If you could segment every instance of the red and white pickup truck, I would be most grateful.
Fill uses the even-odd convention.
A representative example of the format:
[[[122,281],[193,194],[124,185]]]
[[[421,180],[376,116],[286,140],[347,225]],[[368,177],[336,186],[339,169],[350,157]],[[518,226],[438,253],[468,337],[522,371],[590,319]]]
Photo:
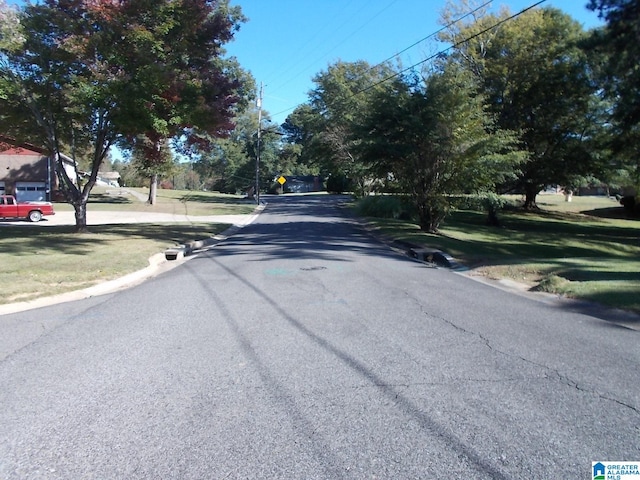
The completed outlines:
[[[0,195],[0,218],[11,218],[9,219],[23,218],[33,222],[37,222],[41,220],[43,216],[54,215],[53,205],[49,202],[26,202],[18,203],[13,195]]]

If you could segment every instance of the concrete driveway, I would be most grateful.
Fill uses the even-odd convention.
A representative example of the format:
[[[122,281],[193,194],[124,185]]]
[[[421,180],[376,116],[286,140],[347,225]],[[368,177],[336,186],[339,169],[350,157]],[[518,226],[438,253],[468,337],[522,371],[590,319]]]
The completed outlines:
[[[207,222],[243,226],[251,222],[255,218],[255,214],[243,215],[228,215],[194,216],[164,213],[143,212],[88,211],[87,216],[87,225],[116,224],[147,223],[198,223]],[[75,225],[74,211],[58,211],[55,215],[44,217],[42,221],[35,223],[21,220],[1,221],[0,225],[5,226],[19,225],[22,226],[28,225],[38,227],[69,225],[71,226]]]

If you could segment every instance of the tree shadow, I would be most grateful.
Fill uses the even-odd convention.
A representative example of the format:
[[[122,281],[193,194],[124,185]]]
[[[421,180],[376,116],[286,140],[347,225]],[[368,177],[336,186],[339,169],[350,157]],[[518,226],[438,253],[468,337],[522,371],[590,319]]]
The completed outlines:
[[[255,204],[255,200],[244,197],[233,198],[229,196],[222,197],[218,197],[203,193],[195,192],[191,192],[180,197],[179,196],[179,201],[183,202],[195,202],[209,204]]]
[[[345,261],[348,252],[355,252],[371,256],[389,256],[394,254],[387,245],[374,241],[371,236],[361,225],[338,210],[341,198],[323,196],[285,197],[273,197],[270,201],[268,209],[273,222],[267,223],[263,221],[249,225],[216,247],[215,256],[235,255],[254,256],[253,250],[248,246],[259,245],[267,248],[261,250],[261,256],[250,261],[266,261],[276,259],[308,259]]]
[[[640,222],[640,217],[629,213],[624,207],[620,206],[621,207],[616,207],[604,208],[582,211],[580,212],[583,214],[598,218],[614,219],[618,219],[634,221]]]
[[[104,193],[92,193],[89,198],[87,204],[105,204],[114,205],[133,204],[132,200],[128,197],[124,195],[112,195]]]
[[[74,226],[54,226],[43,228],[35,228],[31,226],[11,226],[11,228],[0,228],[0,241],[7,239],[3,244],[3,252],[16,255],[28,255],[55,246],[56,250],[66,254],[91,254],[92,246],[110,243],[124,237],[157,240],[167,243],[167,247],[186,242],[208,238],[228,228],[228,224],[181,224],[113,224],[89,226],[89,233],[76,234]],[[8,241],[15,238],[20,238],[19,242]]]

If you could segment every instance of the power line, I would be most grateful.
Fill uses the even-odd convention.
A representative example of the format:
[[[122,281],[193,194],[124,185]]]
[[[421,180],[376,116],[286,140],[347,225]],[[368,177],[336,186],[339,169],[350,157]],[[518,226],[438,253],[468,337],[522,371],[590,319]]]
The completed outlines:
[[[357,92],[353,93],[353,96],[363,93],[412,69],[427,62],[452,49],[475,38],[480,35],[538,6],[548,0],[542,0],[530,6],[484,30],[468,38],[455,43],[433,55],[398,72]],[[389,61],[428,39],[433,37],[439,33],[473,14],[492,3],[492,0],[490,0],[471,11],[452,21],[438,30],[432,33],[392,56],[372,67],[370,71]],[[296,105],[273,114],[274,117],[293,110],[299,105]]]
[[[313,65],[319,60],[325,57],[343,44],[376,18],[398,1],[399,0],[393,0],[388,5],[380,10],[354,31],[346,37],[341,40],[327,51],[326,51],[320,56],[308,65],[300,70],[295,76],[291,77],[284,82],[275,87],[276,90],[287,83],[303,74],[309,67]],[[368,5],[364,4],[362,8],[351,17],[356,16],[361,11],[365,9]],[[335,31],[340,29],[350,21],[350,19],[341,24]]]
[[[414,64],[367,87],[354,93],[353,96],[363,93],[377,86],[401,75],[406,72],[435,58],[445,53],[450,50],[470,41],[491,30],[515,18],[547,1],[548,0],[541,0],[536,3],[528,7],[509,17],[504,19],[489,27],[467,38],[454,43],[450,46],[432,55],[421,61]]]
[[[399,56],[412,48],[425,41],[433,37],[462,20],[475,13],[485,7],[491,4],[493,0],[488,0],[488,1],[457,19],[444,26],[435,32],[432,33],[421,39],[392,56],[380,62],[376,65],[370,68],[370,71],[382,65]]]
[[[288,57],[295,59],[299,58],[301,53],[308,51],[308,46],[309,48],[320,34],[324,32],[330,24],[326,23],[319,29],[317,29],[315,33],[304,43],[299,46],[295,53]],[[333,32],[329,34],[329,36],[337,33],[340,29],[346,25],[368,5],[365,4],[357,11],[350,16],[350,17],[337,27],[333,29]],[[350,0],[346,5],[342,4],[340,10],[346,11],[355,0]],[[277,67],[269,72],[264,78],[268,81],[274,73],[277,73]],[[296,66],[294,61],[294,65],[289,68],[280,75],[282,76],[287,76]]]

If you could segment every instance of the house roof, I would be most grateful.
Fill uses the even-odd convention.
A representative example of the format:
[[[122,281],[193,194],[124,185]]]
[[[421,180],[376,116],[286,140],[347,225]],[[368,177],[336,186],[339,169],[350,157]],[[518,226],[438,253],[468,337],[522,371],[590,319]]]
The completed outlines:
[[[28,143],[19,143],[14,139],[1,134],[0,135],[0,153],[10,150],[26,150],[30,152],[41,154],[45,153],[44,149]]]
[[[21,147],[14,147],[4,150],[0,150],[0,155],[8,155],[12,156],[23,155],[29,155],[41,157],[42,155],[41,153]]]
[[[117,180],[121,177],[120,173],[116,172],[98,172],[98,177],[103,179],[106,180]]]

